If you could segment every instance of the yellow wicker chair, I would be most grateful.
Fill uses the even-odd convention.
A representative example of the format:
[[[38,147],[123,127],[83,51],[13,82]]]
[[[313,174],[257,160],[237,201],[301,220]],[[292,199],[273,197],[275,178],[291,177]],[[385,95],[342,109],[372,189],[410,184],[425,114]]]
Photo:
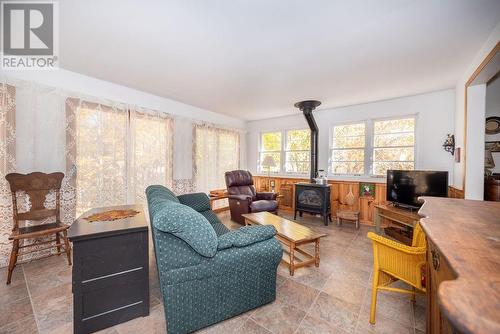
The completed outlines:
[[[425,287],[422,286],[422,271],[426,261],[426,241],[425,236],[419,224],[414,227],[412,246],[408,246],[376,234],[370,231],[367,236],[372,240],[373,244],[374,267],[373,276],[370,316],[370,323],[375,325],[375,319],[377,295],[379,290],[383,290],[410,294],[413,301],[415,301],[415,293],[425,293]],[[388,286],[398,280],[400,280],[412,286],[412,290],[402,289]]]

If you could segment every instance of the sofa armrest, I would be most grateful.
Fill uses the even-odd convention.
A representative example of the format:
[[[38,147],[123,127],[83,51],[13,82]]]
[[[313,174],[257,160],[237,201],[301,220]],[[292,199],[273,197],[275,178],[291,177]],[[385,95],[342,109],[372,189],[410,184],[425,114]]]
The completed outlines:
[[[198,212],[202,212],[210,210],[210,201],[208,196],[204,193],[192,193],[190,194],[186,194],[177,196],[178,199],[181,204],[186,205],[190,207]]]
[[[277,197],[277,193],[269,192],[257,192],[256,195],[257,200],[276,200]]]
[[[234,231],[232,231],[218,237],[218,250],[221,250],[233,247],[245,247],[253,244],[259,242],[267,240],[274,237],[276,234],[276,230],[274,226],[268,225],[264,225],[262,226],[246,226]]]

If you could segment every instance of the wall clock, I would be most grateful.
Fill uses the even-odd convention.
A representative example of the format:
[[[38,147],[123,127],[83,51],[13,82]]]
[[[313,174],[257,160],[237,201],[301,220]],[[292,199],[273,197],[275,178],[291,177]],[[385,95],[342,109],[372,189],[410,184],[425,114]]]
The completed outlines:
[[[490,117],[486,118],[486,125],[485,130],[486,134],[496,134],[500,133],[500,117],[494,116],[492,117]]]

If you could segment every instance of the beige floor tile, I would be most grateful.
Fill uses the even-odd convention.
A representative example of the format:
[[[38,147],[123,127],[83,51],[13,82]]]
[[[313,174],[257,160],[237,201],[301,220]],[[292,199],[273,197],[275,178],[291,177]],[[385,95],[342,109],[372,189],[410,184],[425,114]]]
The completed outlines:
[[[380,315],[392,320],[404,326],[410,327],[414,327],[413,309],[408,295],[382,291],[377,294],[376,316]],[[369,313],[369,309],[371,304],[371,288],[367,292],[362,312]]]
[[[19,299],[11,302],[5,303],[0,304],[0,326],[4,326],[13,322],[19,321],[19,320],[27,317],[33,315],[32,305],[29,297],[24,297],[26,298]]]
[[[291,279],[287,279],[277,290],[277,301],[285,303],[294,306],[306,312],[307,312],[310,307],[319,293],[319,290],[297,282]]]
[[[330,323],[339,328],[347,332],[351,333],[354,331],[360,310],[360,305],[351,304],[341,299],[329,295],[323,292],[321,292],[308,313],[310,315],[314,315],[319,318]]]
[[[337,277],[331,276],[326,283],[323,289],[323,291],[332,296],[343,300],[351,304],[358,305],[361,307],[367,290],[366,286],[359,284],[345,276]]]
[[[149,316],[145,317],[139,317],[116,326],[120,334],[135,334],[139,333],[158,334],[162,334],[166,333],[166,328],[163,307],[158,306],[151,310]]]
[[[58,267],[58,266],[51,271],[45,271],[41,272],[37,271],[37,274],[35,275],[30,274],[29,271],[25,271],[27,279],[27,283],[30,294],[32,298],[33,298],[43,293],[48,289],[54,288],[63,285],[72,283],[72,274],[71,267],[66,266],[62,267]]]
[[[320,268],[312,267],[306,267],[300,268],[294,272],[294,276],[289,277],[295,281],[316,289],[322,289],[327,280],[330,276],[332,272],[327,268],[320,265]]]
[[[32,301],[40,332],[56,332],[61,333],[70,327],[72,331],[73,310],[71,286],[70,282],[53,287],[41,292],[37,296],[32,297]]]
[[[297,307],[276,301],[275,303],[269,304],[258,309],[251,317],[258,324],[276,334],[286,334],[293,333],[298,327],[306,313]]]
[[[367,333],[380,334],[414,334],[414,329],[410,326],[405,326],[395,321],[380,314],[377,314],[375,326],[369,323],[369,307],[368,311],[364,310],[360,313],[360,315],[356,330],[357,334]]]
[[[0,334],[34,334],[38,333],[38,331],[34,315],[30,315],[20,319],[14,322],[12,322],[3,326],[0,326]]]
[[[295,333],[296,334],[346,334],[348,333],[335,326],[331,323],[314,316],[307,315],[303,320],[299,327]]]
[[[214,325],[205,328],[196,332],[200,334],[232,334],[240,329],[248,318],[248,314],[243,314],[226,320]]]
[[[243,326],[235,333],[246,334],[271,334],[273,333],[258,324],[253,320],[252,319],[248,319],[244,322]]]

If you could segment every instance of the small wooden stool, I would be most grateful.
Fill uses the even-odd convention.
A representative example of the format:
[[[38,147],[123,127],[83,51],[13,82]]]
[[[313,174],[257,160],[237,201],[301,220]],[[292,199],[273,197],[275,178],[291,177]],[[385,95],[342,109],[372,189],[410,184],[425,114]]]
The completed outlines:
[[[343,219],[344,220],[351,221],[355,223],[356,230],[357,229],[359,229],[359,211],[338,211],[337,214],[337,225],[341,225]]]

